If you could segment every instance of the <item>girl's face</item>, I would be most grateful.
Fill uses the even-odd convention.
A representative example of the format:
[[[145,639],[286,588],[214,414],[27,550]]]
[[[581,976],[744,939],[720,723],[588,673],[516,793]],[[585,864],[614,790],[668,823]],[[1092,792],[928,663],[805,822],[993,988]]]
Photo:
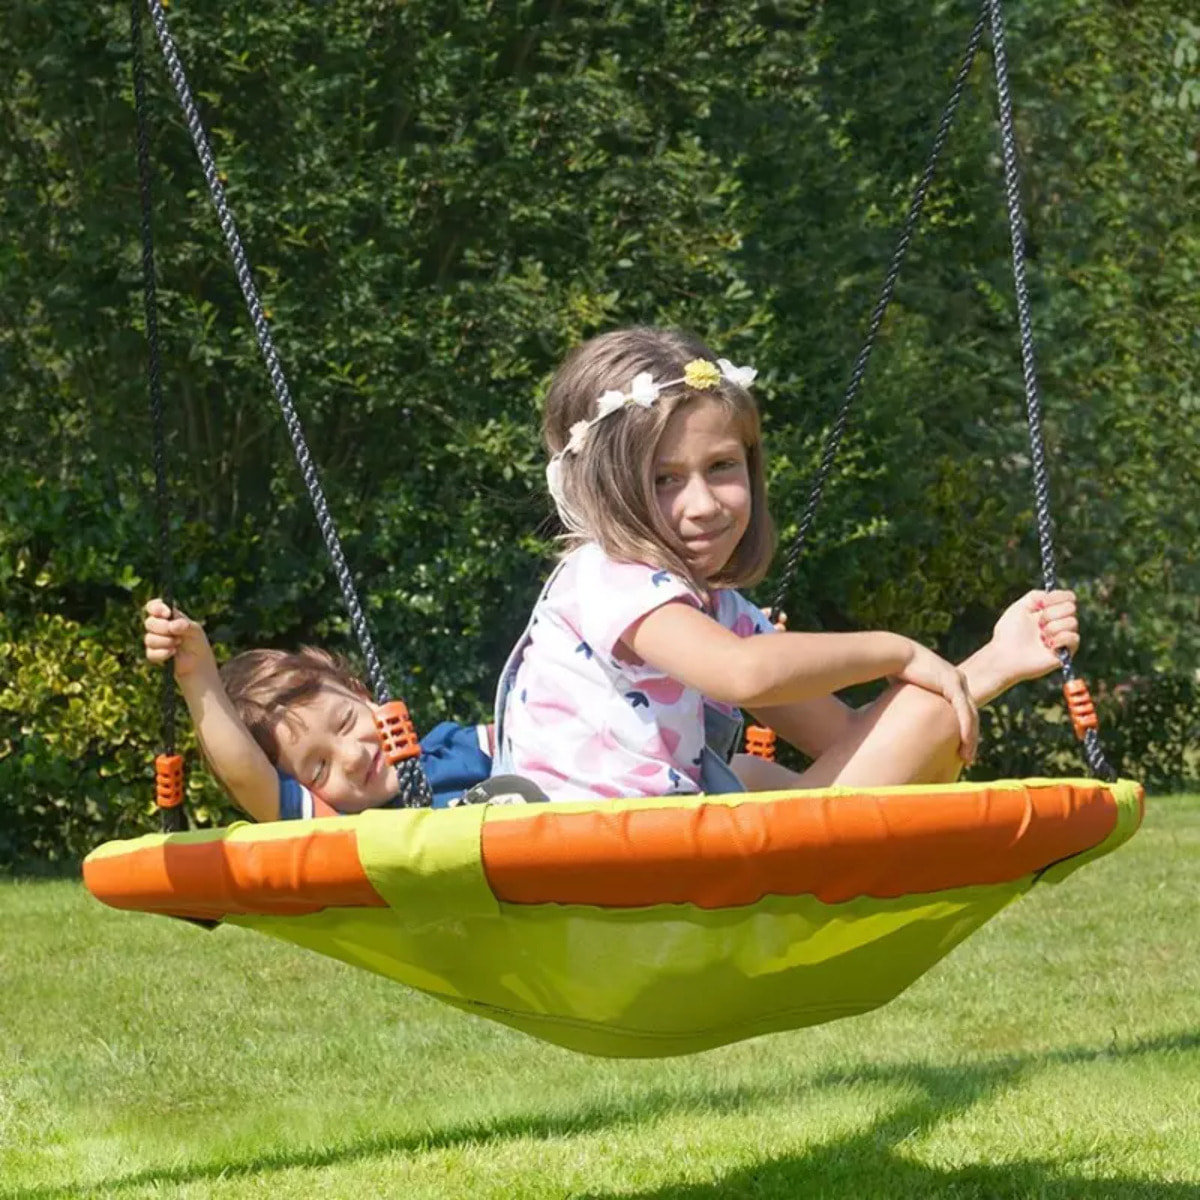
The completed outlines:
[[[660,439],[654,461],[654,488],[660,513],[684,547],[684,557],[697,579],[708,580],[727,564],[747,530],[751,517],[752,498],[746,451],[732,414],[716,400],[700,400],[683,405],[671,415]]]

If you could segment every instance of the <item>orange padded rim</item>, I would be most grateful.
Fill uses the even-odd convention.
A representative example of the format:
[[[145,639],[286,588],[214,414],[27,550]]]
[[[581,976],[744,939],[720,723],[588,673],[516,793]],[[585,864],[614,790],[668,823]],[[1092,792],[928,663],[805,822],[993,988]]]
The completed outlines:
[[[202,919],[216,919],[237,914],[305,915],[333,907],[386,907],[386,902],[373,888],[363,870],[357,850],[357,836],[353,830],[322,830],[319,823],[303,824],[294,837],[257,841],[213,838],[197,840],[184,837],[139,848],[122,854],[89,858],[84,865],[84,883],[95,896],[113,907]]]
[[[489,810],[481,827],[481,866],[496,900],[519,905],[557,903],[619,908],[689,903],[707,909],[751,905],[769,895],[810,895],[827,904],[866,896],[880,899],[1011,882],[1100,844],[1115,829],[1119,804],[1103,784],[1038,782],[1022,785],[777,794],[734,803],[683,801],[676,805],[578,807],[570,804]],[[211,920],[238,914],[303,915],[334,907],[386,908],[362,867],[354,823],[314,821],[229,834],[220,831],[147,839],[118,852],[93,854],[84,864],[84,882],[95,896],[113,907]]]
[[[752,803],[624,810],[560,811],[545,805],[527,818],[484,822],[482,840],[484,869],[496,899],[517,904],[562,903],[624,908],[685,903],[709,909],[753,904],[767,895],[811,895],[828,904],[863,896],[886,898],[971,886],[1010,882],[1100,844],[1116,826],[1118,804],[1102,784],[996,788],[980,787],[951,791],[793,795]]]

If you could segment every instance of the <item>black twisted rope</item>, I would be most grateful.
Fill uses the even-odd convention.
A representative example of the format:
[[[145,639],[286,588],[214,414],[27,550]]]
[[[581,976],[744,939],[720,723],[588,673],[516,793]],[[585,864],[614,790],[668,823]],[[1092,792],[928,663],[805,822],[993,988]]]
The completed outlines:
[[[986,0],[990,23],[997,91],[1007,207],[1011,238],[1012,261],[1035,498],[1035,517],[1038,535],[1044,588],[1050,592],[1058,587],[1049,490],[1049,479],[1042,426],[1041,399],[1036,370],[1033,333],[1025,267],[1024,217],[1020,197],[1020,177],[1008,74],[1001,0]],[[1117,779],[1116,772],[1105,758],[1097,730],[1089,729],[1084,736],[1084,753],[1090,769],[1098,777],[1110,781]],[[1071,656],[1067,650],[1058,650],[1064,681],[1069,682],[1075,677]]]
[[[848,423],[851,407],[860,390],[878,334],[894,292],[895,286],[965,87],[985,27],[987,4],[985,0],[972,30],[948,100],[942,113],[925,167],[915,189],[877,301],[871,315],[865,340],[858,354],[838,412],[826,438],[821,458],[796,535],[790,545],[772,606],[772,621],[777,621],[796,574],[801,556]]]
[[[152,426],[153,462],[157,524],[157,555],[160,592],[168,606],[174,606],[174,578],[170,534],[170,519],[161,377],[161,358],[157,314],[156,276],[153,238],[151,173],[140,0],[131,0],[130,17],[142,252],[143,305],[148,355],[148,386]],[[168,660],[162,673],[160,705],[163,754],[174,755],[176,748],[176,695],[173,660]],[[160,819],[164,833],[179,832],[187,829],[187,816],[182,805],[160,808]]]
[[[275,398],[283,416],[297,461],[356,636],[364,658],[368,681],[379,704],[390,701],[390,691],[361,605],[299,421],[248,263],[247,257],[219,177],[211,147],[167,23],[161,0],[146,0],[167,69],[199,159],[272,386]],[[401,804],[407,808],[432,805],[432,793],[418,758],[413,757],[397,765]]]

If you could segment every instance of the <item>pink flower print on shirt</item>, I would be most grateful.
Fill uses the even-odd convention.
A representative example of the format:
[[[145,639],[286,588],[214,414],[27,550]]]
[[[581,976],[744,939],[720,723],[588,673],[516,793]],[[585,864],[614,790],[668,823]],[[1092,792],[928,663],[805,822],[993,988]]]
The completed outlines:
[[[646,743],[644,747],[644,753],[664,762],[673,761],[678,751],[681,739],[681,735],[678,730],[665,726],[659,726],[655,737]]]
[[[678,752],[681,736],[678,730],[663,726],[665,727],[660,727],[659,738],[664,754],[673,759]]]
[[[644,780],[650,779],[663,772],[663,763],[647,762],[638,765],[628,770],[627,774],[629,778],[635,781],[640,785]]]
[[[676,789],[682,777],[686,777],[695,785],[699,786],[702,753],[697,755],[690,767],[678,762],[678,754],[682,738],[679,731],[661,724],[656,736],[644,745],[643,753],[659,761],[646,765],[654,769],[648,772],[641,767],[634,768],[631,774],[651,776],[666,771],[672,791]]]
[[[603,782],[591,782],[587,784],[586,789],[581,791],[578,798],[585,799],[592,797],[598,797],[602,799],[620,799],[641,796],[640,790],[623,785],[619,781],[615,785]],[[569,798],[564,792],[564,799]]]
[[[619,744],[610,729],[606,727],[585,740],[578,750],[573,764],[588,773],[601,772],[605,764],[609,761],[612,753],[618,749]]]
[[[679,702],[685,690],[685,685],[676,679],[664,676],[638,682],[638,690],[654,703],[665,706],[673,705]]]
[[[569,776],[542,759],[529,758],[524,765],[524,769],[528,772],[547,776],[564,781],[568,780]]]
[[[574,719],[579,715],[578,705],[573,697],[555,683],[553,677],[546,674],[537,678],[534,698],[527,700],[526,693],[529,689],[523,688],[520,694],[521,703],[526,704],[531,715],[535,714],[539,723],[550,725]]]
[[[752,616],[746,613],[742,613],[737,616],[732,626],[732,632],[737,636],[741,638],[749,637],[757,633],[758,628]]]

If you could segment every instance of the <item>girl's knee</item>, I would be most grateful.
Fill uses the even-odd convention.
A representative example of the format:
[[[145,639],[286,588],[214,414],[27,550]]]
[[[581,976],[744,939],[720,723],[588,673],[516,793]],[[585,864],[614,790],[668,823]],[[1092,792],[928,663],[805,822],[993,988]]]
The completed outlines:
[[[958,715],[948,700],[940,694],[909,684],[903,684],[891,689],[877,701],[874,725],[881,725],[888,730],[890,743],[898,747],[903,744],[919,746],[923,756],[932,760],[956,759],[962,740],[962,732]]]

